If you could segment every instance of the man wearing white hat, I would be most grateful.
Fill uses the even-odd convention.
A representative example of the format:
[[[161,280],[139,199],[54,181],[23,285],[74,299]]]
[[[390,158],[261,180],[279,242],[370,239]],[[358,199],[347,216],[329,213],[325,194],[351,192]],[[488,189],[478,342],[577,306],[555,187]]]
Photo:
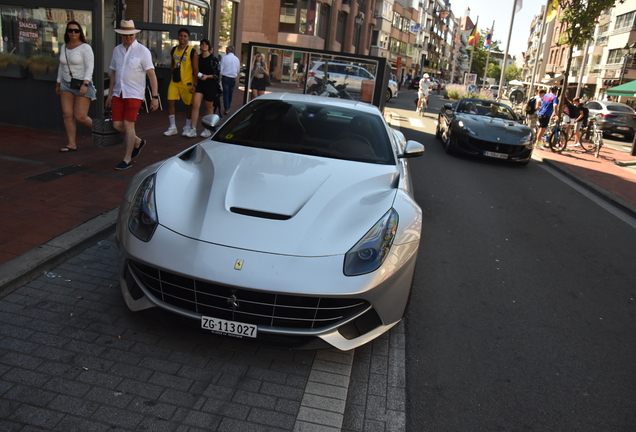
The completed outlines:
[[[136,40],[136,34],[142,30],[135,29],[134,20],[122,20],[119,29],[114,30],[121,35],[124,42],[114,48],[110,65],[111,73],[109,90],[106,105],[112,108],[113,127],[125,135],[125,154],[122,161],[114,168],[120,171],[132,167],[132,159],[136,157],[147,142],[136,136],[135,123],[142,103],[145,97],[146,81],[146,75],[149,79],[152,93],[151,111],[157,110],[158,104],[158,84],[150,51]]]

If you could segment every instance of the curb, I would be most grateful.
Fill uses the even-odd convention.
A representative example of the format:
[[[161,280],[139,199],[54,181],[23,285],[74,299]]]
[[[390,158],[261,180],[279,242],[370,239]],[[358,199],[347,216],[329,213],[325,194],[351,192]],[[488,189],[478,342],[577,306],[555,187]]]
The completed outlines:
[[[532,157],[536,161],[544,163],[582,186],[598,196],[605,201],[613,205],[634,218],[636,218],[636,205],[635,205],[612,193],[592,182],[584,178],[557,161],[537,154],[534,151]]]
[[[76,227],[42,245],[0,265],[0,299],[47,271],[57,266],[86,248],[103,239],[115,232],[115,227],[119,206],[100,215],[95,218]]]

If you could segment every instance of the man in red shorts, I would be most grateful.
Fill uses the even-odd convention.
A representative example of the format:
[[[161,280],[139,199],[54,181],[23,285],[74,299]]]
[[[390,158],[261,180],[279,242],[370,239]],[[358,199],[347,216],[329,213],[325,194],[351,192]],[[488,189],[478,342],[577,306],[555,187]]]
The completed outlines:
[[[136,157],[147,142],[136,136],[135,125],[140,108],[145,96],[146,82],[146,74],[149,78],[152,94],[151,111],[157,110],[158,104],[158,84],[150,51],[136,40],[136,33],[141,31],[135,28],[133,20],[122,20],[119,29],[114,30],[122,35],[123,43],[114,48],[110,65],[111,72],[109,92],[105,105],[112,108],[113,127],[125,135],[125,154],[123,160],[114,168],[118,170],[124,170],[132,167],[132,159]]]

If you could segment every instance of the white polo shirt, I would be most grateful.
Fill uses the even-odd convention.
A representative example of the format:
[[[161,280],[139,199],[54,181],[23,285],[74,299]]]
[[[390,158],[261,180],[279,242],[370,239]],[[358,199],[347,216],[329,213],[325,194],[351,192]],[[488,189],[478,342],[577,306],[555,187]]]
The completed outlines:
[[[114,48],[110,65],[110,69],[115,71],[115,81],[113,89],[113,96],[116,96],[129,99],[138,99],[143,100],[145,95],[146,81],[146,71],[154,68],[150,51],[136,40],[126,50],[122,43]]]

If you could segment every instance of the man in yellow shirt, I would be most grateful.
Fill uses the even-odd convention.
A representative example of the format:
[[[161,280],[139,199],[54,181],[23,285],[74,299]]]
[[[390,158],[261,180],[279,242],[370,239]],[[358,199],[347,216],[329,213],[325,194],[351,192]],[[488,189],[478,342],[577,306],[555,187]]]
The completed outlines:
[[[192,104],[193,94],[196,90],[198,71],[198,56],[194,48],[188,46],[189,36],[190,32],[187,28],[181,28],[178,33],[179,45],[173,48],[171,52],[172,61],[171,64],[171,79],[168,90],[168,110],[170,125],[169,129],[163,134],[167,136],[172,136],[178,134],[175,118],[175,101],[181,99],[187,107],[186,122],[182,135],[188,137],[197,137],[196,130],[191,124]]]

